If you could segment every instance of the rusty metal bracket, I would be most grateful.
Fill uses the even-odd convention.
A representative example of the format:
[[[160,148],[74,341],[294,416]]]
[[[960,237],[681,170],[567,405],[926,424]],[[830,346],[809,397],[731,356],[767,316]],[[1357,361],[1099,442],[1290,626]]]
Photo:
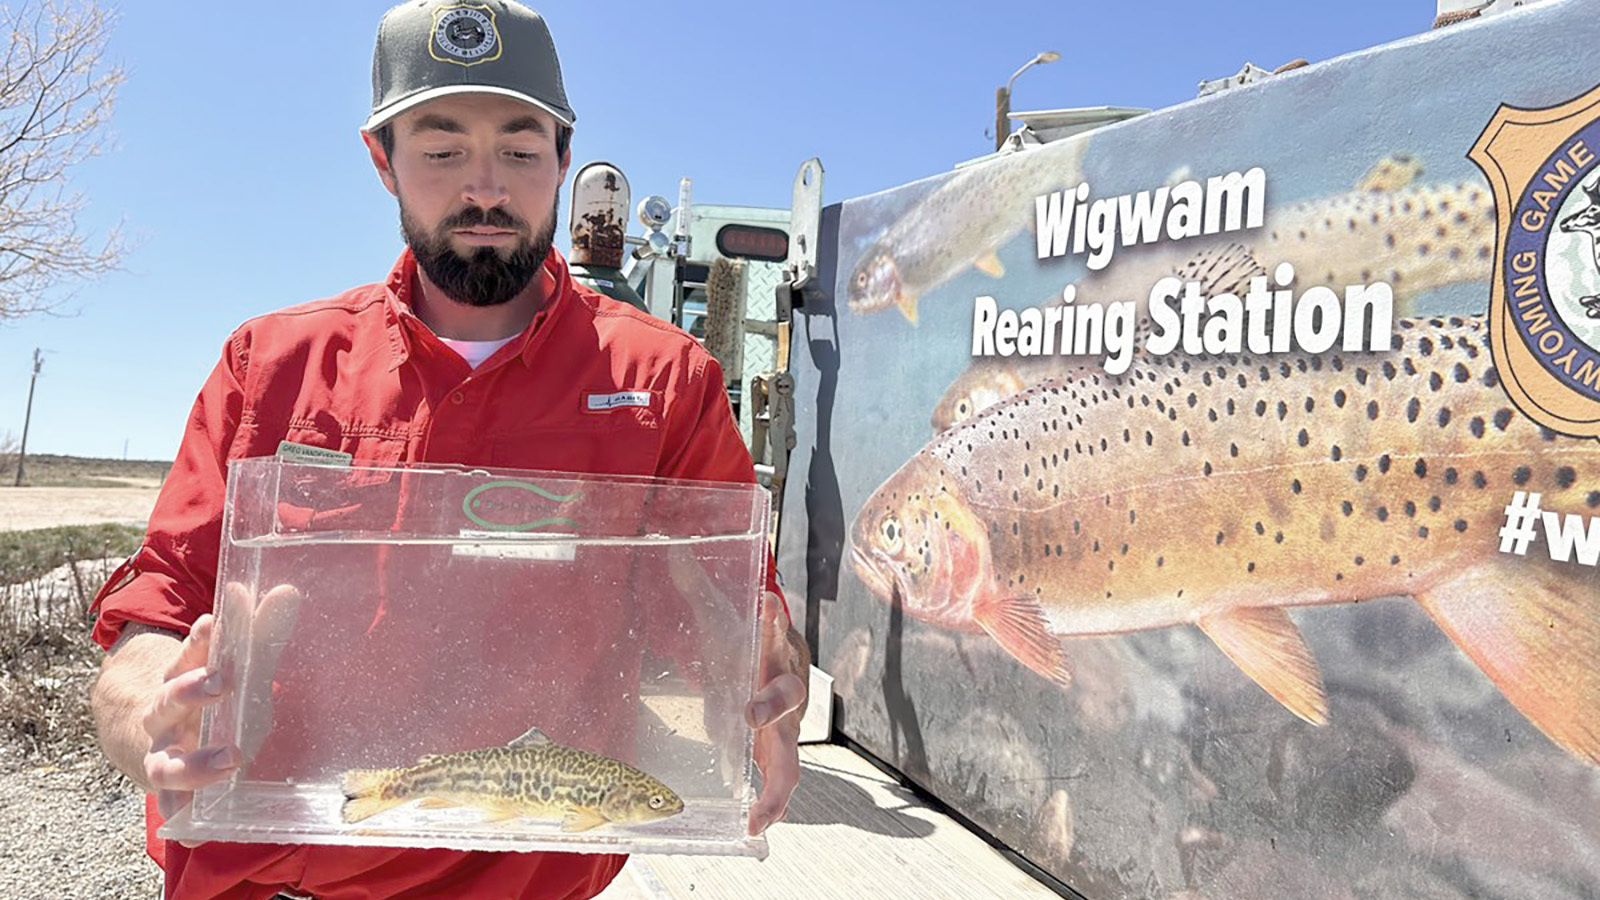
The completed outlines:
[[[795,179],[790,212],[790,244],[782,280],[776,289],[777,315],[779,321],[789,321],[802,291],[816,275],[822,201],[823,169],[820,159],[813,157],[800,166]]]

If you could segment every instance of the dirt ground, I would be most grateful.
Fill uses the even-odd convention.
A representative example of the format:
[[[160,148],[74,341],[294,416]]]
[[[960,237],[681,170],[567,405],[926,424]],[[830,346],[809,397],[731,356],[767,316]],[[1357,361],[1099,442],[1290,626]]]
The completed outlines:
[[[151,478],[125,478],[126,487],[0,487],[0,531],[18,531],[66,525],[85,525],[103,523],[124,523],[142,525],[147,522],[158,493],[158,480]]]

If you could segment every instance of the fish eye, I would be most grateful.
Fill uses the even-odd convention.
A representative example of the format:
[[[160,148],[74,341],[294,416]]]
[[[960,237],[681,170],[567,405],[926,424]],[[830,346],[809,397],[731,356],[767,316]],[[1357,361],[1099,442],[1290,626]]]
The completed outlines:
[[[888,544],[888,551],[897,553],[904,535],[903,530],[895,517],[889,516],[882,521],[882,532]]]
[[[665,804],[665,799],[661,794],[656,794],[649,797],[648,804],[651,809],[661,809]]]
[[[863,271],[858,273],[855,280],[858,287],[865,287],[867,283],[868,277],[867,272]]]

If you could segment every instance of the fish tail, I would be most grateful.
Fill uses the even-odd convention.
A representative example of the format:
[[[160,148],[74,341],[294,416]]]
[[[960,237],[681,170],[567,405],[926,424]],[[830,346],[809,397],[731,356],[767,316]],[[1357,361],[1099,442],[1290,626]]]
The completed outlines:
[[[1509,563],[1496,560],[1458,573],[1417,596],[1420,605],[1523,715],[1557,745],[1592,764],[1600,766],[1600,665],[1600,603],[1593,574],[1561,571],[1526,563]]]
[[[392,769],[353,769],[345,772],[341,777],[341,787],[346,799],[340,810],[343,820],[348,823],[358,822],[391,808],[404,804],[407,798],[390,796],[389,789],[395,782],[399,770]]]

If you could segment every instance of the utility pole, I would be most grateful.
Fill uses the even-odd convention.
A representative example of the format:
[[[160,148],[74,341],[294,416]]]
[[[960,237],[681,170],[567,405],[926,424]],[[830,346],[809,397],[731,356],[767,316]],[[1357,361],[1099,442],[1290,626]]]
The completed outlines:
[[[24,463],[26,451],[26,444],[31,418],[31,411],[36,383],[42,364],[42,351],[36,347],[34,354],[33,372],[31,377],[23,431],[17,459],[16,475],[14,485],[21,487],[24,475]]]

